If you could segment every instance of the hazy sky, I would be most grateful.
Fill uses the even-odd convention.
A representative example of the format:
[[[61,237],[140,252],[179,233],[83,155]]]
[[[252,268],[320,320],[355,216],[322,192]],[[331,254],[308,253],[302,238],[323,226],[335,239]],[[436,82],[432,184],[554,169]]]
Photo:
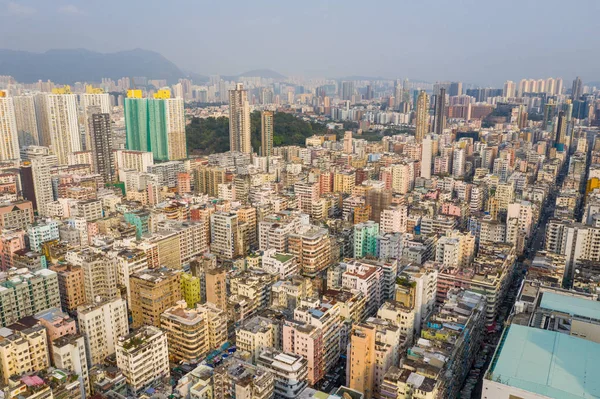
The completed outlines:
[[[457,80],[485,85],[500,85],[505,79],[563,77],[567,86],[576,74],[585,81],[600,80],[600,0],[408,0],[372,1],[284,0],[275,1],[253,0],[79,0],[0,0],[0,48],[35,51],[59,48],[83,48],[104,52],[141,48],[158,51],[184,69],[204,74],[237,74],[251,69],[270,68],[286,75],[335,77],[361,75],[428,80]]]

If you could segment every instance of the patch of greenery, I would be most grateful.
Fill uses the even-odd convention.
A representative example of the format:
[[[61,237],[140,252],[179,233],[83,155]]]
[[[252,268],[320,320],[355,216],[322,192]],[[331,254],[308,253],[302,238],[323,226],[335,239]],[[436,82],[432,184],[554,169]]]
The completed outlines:
[[[412,281],[410,281],[407,277],[401,276],[400,276],[396,278],[396,284],[405,287],[413,288],[416,286],[416,282]]]
[[[211,117],[209,118],[193,118],[190,124],[186,126],[186,136],[188,153],[209,154],[229,151],[229,122],[227,117],[221,117],[217,118]]]
[[[135,348],[144,343],[144,341],[142,338],[138,337],[132,337],[131,339],[123,344],[123,348],[126,350],[131,350],[129,349]]]
[[[229,151],[229,119],[225,117],[193,118],[186,128],[187,149],[190,154],[209,154]],[[273,142],[274,146],[305,145],[305,139],[313,135],[326,133],[327,129],[325,125],[318,123],[305,121],[291,114],[276,112],[274,116],[274,133]],[[258,152],[261,138],[261,119],[260,112],[252,112],[251,117],[251,140],[254,151]]]

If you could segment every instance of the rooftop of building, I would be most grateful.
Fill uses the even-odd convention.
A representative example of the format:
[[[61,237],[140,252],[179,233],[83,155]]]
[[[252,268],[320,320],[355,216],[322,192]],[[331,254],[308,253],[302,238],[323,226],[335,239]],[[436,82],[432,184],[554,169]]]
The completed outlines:
[[[129,335],[119,338],[119,343],[123,348],[126,352],[132,352],[143,346],[145,344],[149,342],[149,340],[159,335],[165,333],[161,330],[153,326],[144,326],[130,333]]]
[[[0,292],[11,289],[15,288],[16,286],[36,277],[47,277],[51,276],[56,275],[56,272],[48,269],[43,269],[33,272],[26,268],[22,268],[20,269],[16,269],[10,270],[7,275],[6,272],[0,273]]]
[[[130,276],[134,279],[144,280],[149,282],[158,283],[173,276],[178,274],[181,271],[171,269],[163,267],[156,269],[146,269]]]
[[[263,317],[257,316],[256,316],[244,321],[242,325],[237,329],[248,331],[254,334],[259,333],[264,333],[270,330],[273,323],[273,321]]]
[[[74,321],[67,313],[63,312],[60,308],[55,307],[37,313],[33,317],[38,320],[44,320],[53,323],[54,325],[58,325],[66,323],[69,323]]]
[[[161,314],[161,318],[167,318],[178,322],[184,324],[189,325],[193,325],[197,324],[204,319],[203,312],[200,312],[196,309],[190,309],[185,306],[180,306],[182,305],[178,304],[177,305],[167,309]]]
[[[349,301],[353,299],[356,300],[364,296],[361,292],[357,291],[352,291],[345,289],[339,289],[341,290],[333,289],[329,289],[329,288],[324,291],[322,296],[323,300],[328,300],[334,302],[340,302],[344,303]]]
[[[76,334],[71,334],[63,336],[60,337],[52,341],[52,345],[56,347],[63,347],[71,344],[78,340],[78,339],[83,337],[84,335],[78,333]]]
[[[409,383],[415,388],[421,391],[428,392],[432,392],[434,389],[436,384],[436,380],[405,368],[399,368],[393,365],[385,374],[384,380],[396,384],[399,382],[405,383]]]
[[[596,364],[600,354],[600,344],[594,342],[557,332],[516,325],[511,325],[505,332],[486,376],[487,379],[547,397],[569,399],[592,398],[600,398],[600,381]]]
[[[299,393],[297,399],[336,399],[339,397],[338,396],[326,393],[325,392],[316,390],[310,387],[308,387]]]
[[[265,348],[261,353],[257,361],[258,364],[264,364],[269,366],[270,368],[282,370],[288,372],[297,372],[304,368],[306,368],[307,362],[303,357],[295,354],[282,352],[273,348]]]
[[[581,318],[592,319],[600,322],[600,301],[595,301],[569,295],[565,295],[557,292],[543,292],[539,307],[543,309],[551,310],[579,317]]]
[[[78,307],[77,309],[78,317],[84,315],[102,307],[110,303],[124,303],[124,300],[121,298],[107,299],[103,299],[101,298],[95,302],[91,303],[87,303]]]
[[[282,263],[285,263],[294,258],[294,255],[290,254],[278,253],[273,254],[271,257]]]

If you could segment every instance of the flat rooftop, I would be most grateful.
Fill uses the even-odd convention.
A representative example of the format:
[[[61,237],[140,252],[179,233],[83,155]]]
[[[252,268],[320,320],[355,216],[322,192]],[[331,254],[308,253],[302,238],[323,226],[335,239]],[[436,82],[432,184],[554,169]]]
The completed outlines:
[[[600,398],[600,374],[597,368],[597,362],[600,357],[600,344],[590,341],[557,332],[517,325],[512,324],[509,328],[504,341],[499,348],[490,368],[490,380],[552,398],[570,399],[593,398]]]
[[[279,253],[275,253],[272,257],[276,259],[278,261],[282,263],[284,263],[288,261],[294,257],[294,255],[290,254]]]
[[[559,312],[600,321],[600,301],[596,301],[550,292],[543,292],[540,308],[557,311]]]

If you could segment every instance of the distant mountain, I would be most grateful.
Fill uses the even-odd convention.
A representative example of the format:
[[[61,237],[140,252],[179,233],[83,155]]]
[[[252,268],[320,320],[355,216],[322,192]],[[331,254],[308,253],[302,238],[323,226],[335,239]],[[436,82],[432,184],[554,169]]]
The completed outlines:
[[[36,53],[0,49],[0,75],[11,75],[19,82],[30,83],[49,79],[57,83],[71,84],[75,82],[98,82],[103,78],[118,79],[124,77],[144,76],[150,79],[166,79],[170,84],[186,76],[177,66],[160,54],[149,50],[137,49],[112,53],[100,53],[82,49],[49,50],[44,53]]]
[[[259,77],[269,79],[279,79],[281,80],[286,78],[287,77],[275,71],[268,69],[258,69],[254,70],[248,71],[237,76],[250,77]]]
[[[348,76],[340,78],[338,78],[339,80],[354,81],[371,81],[386,80],[390,80],[389,78],[379,77],[373,77],[357,75],[351,75],[353,76]]]
[[[195,84],[204,83],[209,81],[209,77],[205,75],[200,74],[193,72],[184,71],[186,74],[187,78],[191,79]]]

